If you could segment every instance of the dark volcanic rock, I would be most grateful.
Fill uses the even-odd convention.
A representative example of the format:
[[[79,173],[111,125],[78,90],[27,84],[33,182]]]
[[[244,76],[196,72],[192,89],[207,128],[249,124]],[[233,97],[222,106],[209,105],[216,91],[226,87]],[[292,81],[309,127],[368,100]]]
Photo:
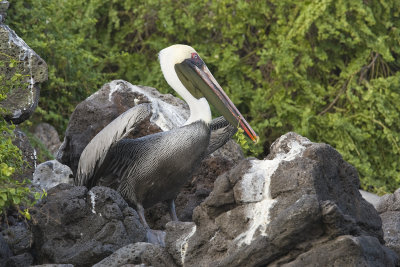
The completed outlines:
[[[139,220],[136,211],[129,207],[119,194],[110,188],[102,187],[94,187],[88,193],[86,187],[76,187],[65,184],[61,184],[48,191],[48,197],[32,211],[34,240],[38,263],[59,263],[72,264],[76,266],[90,266],[108,256],[118,249],[128,244],[143,241],[145,237],[145,231]]]
[[[382,219],[382,226],[384,235],[384,239],[386,243],[386,246],[394,250],[400,257],[400,189],[398,189],[392,194],[383,195],[377,205],[377,209]]]
[[[118,250],[111,255],[100,262],[92,266],[95,267],[108,267],[131,266],[142,266],[165,267],[172,267],[177,266],[172,259],[170,255],[166,252],[164,248],[153,244],[139,242],[134,244],[130,244]]]
[[[182,255],[176,262],[182,262],[184,266],[252,266],[289,264],[295,266],[324,265],[334,264],[339,257],[340,266],[353,266],[358,264],[372,266],[395,266],[398,259],[392,251],[384,246],[383,235],[380,218],[373,206],[362,198],[358,190],[359,182],[356,169],[343,160],[339,153],[327,144],[316,144],[294,133],[288,133],[277,140],[271,147],[271,153],[265,160],[249,159],[243,160],[234,168],[218,177],[213,190],[207,199],[195,209],[193,216],[195,224],[191,229],[183,228],[184,235],[176,233],[179,227],[167,228],[167,243],[171,245],[175,242],[181,244],[172,255]],[[176,241],[172,240],[168,231],[173,231]]]
[[[7,98],[0,102],[1,114],[7,121],[11,121],[15,124],[21,123],[28,118],[33,113],[38,103],[40,90],[38,84],[47,80],[47,66],[44,60],[39,56],[19,37],[15,33],[15,32],[2,22],[5,15],[5,11],[8,7],[8,3],[1,1],[0,6],[0,60],[6,63],[4,66],[0,66],[0,73],[5,74],[5,80],[9,80],[17,73],[22,74],[23,79],[7,93]],[[13,68],[9,66],[10,59],[17,61]]]
[[[7,243],[3,237],[4,236],[0,235],[0,266],[4,266],[7,260],[12,256],[12,252],[9,247]]]
[[[36,153],[35,149],[31,145],[29,140],[25,133],[23,132],[18,128],[17,127],[14,131],[14,133],[13,144],[16,146],[20,149],[22,153],[22,157],[24,161],[21,172],[18,172],[14,173],[13,178],[21,182],[26,179],[32,180],[34,170],[35,170],[37,162]]]
[[[33,262],[33,256],[29,253],[24,253],[14,256],[10,257],[7,262],[5,266],[8,267],[22,267],[31,266],[31,265]]]
[[[29,252],[31,248],[33,241],[32,233],[23,225],[16,225],[8,228],[1,232],[1,234],[6,242],[7,242],[14,255],[21,254],[25,252]]]
[[[392,266],[396,266],[396,261],[389,261],[396,258],[392,251],[382,246],[377,238],[369,236],[360,236],[356,237],[348,235],[340,236],[333,240],[315,247],[300,255],[293,261],[287,263],[284,261],[278,261],[271,264],[271,265],[292,267],[303,266],[374,266],[379,267]]]
[[[60,162],[69,166],[75,175],[77,169],[80,156],[85,147],[95,135],[113,120],[128,109],[136,105],[143,103],[152,103],[152,116],[146,121],[133,133],[129,137],[134,138],[158,132],[162,130],[168,130],[182,125],[188,117],[189,113],[185,103],[181,100],[170,95],[164,95],[159,93],[156,89],[142,86],[135,86],[125,81],[117,80],[106,84],[98,91],[79,104],[76,108],[71,116],[70,121],[65,134],[65,138],[58,152],[57,158]]]

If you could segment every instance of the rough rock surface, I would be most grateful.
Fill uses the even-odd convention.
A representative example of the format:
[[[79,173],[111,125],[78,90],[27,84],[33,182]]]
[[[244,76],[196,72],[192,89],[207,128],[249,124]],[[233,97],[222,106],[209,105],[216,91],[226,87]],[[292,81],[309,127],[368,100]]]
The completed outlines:
[[[270,154],[265,160],[249,159],[243,160],[233,169],[218,177],[214,185],[214,189],[206,200],[195,209],[193,217],[195,223],[185,236],[174,234],[181,243],[182,250],[174,255],[180,255],[184,266],[252,266],[285,264],[295,266],[306,266],[311,262],[315,264],[324,259],[330,263],[339,262],[345,266],[354,266],[354,263],[372,266],[395,266],[398,259],[394,252],[383,246],[383,235],[380,217],[372,205],[364,200],[358,190],[359,181],[356,169],[343,160],[339,153],[327,144],[316,144],[294,133],[288,133],[280,138],[272,145]],[[348,262],[343,261],[348,258]]]
[[[8,7],[8,3],[3,3],[3,0],[0,5],[0,61],[6,62],[10,62],[10,58],[19,62],[13,67],[11,67],[7,64],[0,68],[0,73],[5,74],[6,80],[10,80],[14,75],[16,73],[24,75],[24,78],[18,83],[20,84],[7,93],[7,98],[0,102],[0,107],[6,109],[5,113],[0,114],[7,120],[16,124],[24,121],[32,114],[38,103],[40,90],[38,84],[47,80],[47,66],[44,60],[33,51],[21,38],[16,35],[14,31],[7,26],[3,24],[3,18]]]
[[[33,184],[43,189],[47,190],[61,183],[71,184],[75,183],[73,181],[72,173],[71,169],[67,166],[62,164],[56,160],[50,160],[52,161],[47,161],[38,165],[35,170],[33,176]]]
[[[31,265],[33,262],[33,257],[31,253],[31,250],[33,242],[33,238],[32,234],[26,227],[25,223],[20,223],[8,227],[4,230],[1,233],[0,243],[4,243],[0,246],[2,251],[5,247],[5,252],[1,252],[2,256],[0,261],[4,262],[0,266],[15,266],[22,267]]]
[[[55,128],[51,125],[47,123],[40,123],[35,127],[34,134],[45,146],[48,151],[54,155],[52,156],[56,156],[59,148],[61,144],[59,136]]]
[[[139,220],[138,216],[135,210],[129,207],[119,194],[110,188],[102,187],[95,187],[88,192],[85,187],[76,187],[65,184],[61,184],[48,191],[48,197],[33,210],[31,211],[34,223],[33,228],[35,247],[38,264],[47,263],[55,263],[72,264],[76,266],[90,266],[108,256],[118,249],[131,243],[143,241],[145,237],[145,231]]]
[[[8,244],[5,239],[4,239],[2,235],[0,235],[0,266],[5,266],[7,260],[12,256],[12,252]]]
[[[62,163],[69,166],[75,175],[81,153],[92,138],[102,129],[118,116],[133,106],[143,103],[152,103],[152,115],[146,122],[142,123],[140,128],[128,138],[134,138],[158,132],[164,130],[168,130],[183,125],[189,115],[188,109],[183,101],[168,94],[164,95],[159,93],[156,89],[142,86],[135,86],[123,80],[116,80],[106,84],[98,91],[79,104],[72,114],[65,134],[65,138],[58,152],[57,159]]]
[[[386,246],[394,250],[400,257],[400,187],[392,194],[387,194],[382,197],[377,205],[377,209],[382,219],[382,226],[384,235],[384,239],[386,243]]]
[[[22,168],[22,172],[18,172],[14,173],[13,178],[19,181],[23,181],[23,180],[27,179],[31,180],[33,176],[33,173],[36,167],[37,161],[36,153],[35,149],[31,145],[29,140],[25,133],[20,130],[21,129],[16,128],[14,131],[13,144],[19,148],[20,149],[22,153],[22,157],[25,163],[23,164]]]
[[[15,225],[17,226],[12,226],[5,230],[1,232],[1,234],[4,239],[7,243],[11,250],[14,255],[20,254],[29,251],[33,242],[33,237],[31,233],[25,226],[21,225]]]
[[[108,267],[131,266],[142,266],[165,267],[165,266],[172,267],[177,266],[174,262],[169,254],[164,249],[159,246],[153,244],[147,243],[139,242],[134,244],[130,244],[118,250],[111,255],[100,262],[92,266],[95,267]]]

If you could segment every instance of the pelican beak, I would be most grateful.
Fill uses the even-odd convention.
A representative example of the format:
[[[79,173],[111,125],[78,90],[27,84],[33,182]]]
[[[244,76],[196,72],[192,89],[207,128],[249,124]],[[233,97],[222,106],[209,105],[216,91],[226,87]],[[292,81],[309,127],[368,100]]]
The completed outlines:
[[[232,126],[241,127],[246,135],[255,143],[259,142],[259,137],[244,118],[226,94],[213,76],[205,64],[197,54],[192,54],[192,58],[186,59],[181,63],[176,64],[175,67],[176,72],[180,80],[193,96],[197,98],[205,97],[225,118]]]

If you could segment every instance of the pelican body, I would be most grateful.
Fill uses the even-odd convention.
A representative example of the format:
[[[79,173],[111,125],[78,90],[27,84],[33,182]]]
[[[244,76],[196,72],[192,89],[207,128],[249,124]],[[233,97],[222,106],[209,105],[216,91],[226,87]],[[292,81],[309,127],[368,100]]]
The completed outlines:
[[[144,208],[148,208],[161,201],[171,201],[176,197],[180,189],[191,176],[192,172],[199,166],[206,153],[210,138],[210,128],[204,121],[198,121],[188,125],[166,132],[162,132],[135,139],[124,139],[112,146],[104,160],[108,164],[103,164],[99,171],[94,175],[91,186],[98,184],[107,185],[112,187],[116,187],[123,197],[136,206],[139,202]],[[117,180],[117,185],[113,185]]]
[[[116,188],[126,200],[137,208],[141,220],[144,226],[149,229],[143,210],[161,201],[168,201],[170,205],[170,213],[173,220],[177,220],[174,201],[180,189],[188,180],[203,158],[223,145],[229,140],[239,127],[243,129],[245,134],[255,142],[259,141],[258,137],[225,93],[212,75],[203,61],[192,47],[184,45],[174,45],[162,50],[159,54],[161,68],[167,83],[188,103],[190,110],[190,117],[182,127],[134,139],[124,139],[137,125],[151,114],[150,104],[141,104],[130,109],[118,117],[108,125],[93,138],[81,154],[75,184],[91,187],[97,185],[106,185]],[[209,101],[223,116],[212,121]]]

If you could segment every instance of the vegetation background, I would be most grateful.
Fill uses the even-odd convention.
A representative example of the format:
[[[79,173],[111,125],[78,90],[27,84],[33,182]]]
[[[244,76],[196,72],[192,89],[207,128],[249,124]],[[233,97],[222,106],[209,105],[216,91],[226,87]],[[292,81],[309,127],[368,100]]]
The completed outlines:
[[[49,65],[49,81],[42,87],[40,104],[33,121],[46,121],[57,127],[60,133],[64,132],[70,115],[77,104],[112,79],[124,79],[132,83],[152,86],[164,93],[172,91],[163,79],[157,60],[158,51],[174,43],[190,44],[198,51],[220,84],[259,134],[262,144],[254,148],[259,158],[269,153],[269,145],[279,136],[292,130],[316,142],[325,142],[337,149],[345,159],[358,169],[363,188],[381,194],[395,190],[400,183],[400,0],[326,0],[312,1],[278,0],[256,1],[165,0],[109,0],[10,0],[7,22]]]

